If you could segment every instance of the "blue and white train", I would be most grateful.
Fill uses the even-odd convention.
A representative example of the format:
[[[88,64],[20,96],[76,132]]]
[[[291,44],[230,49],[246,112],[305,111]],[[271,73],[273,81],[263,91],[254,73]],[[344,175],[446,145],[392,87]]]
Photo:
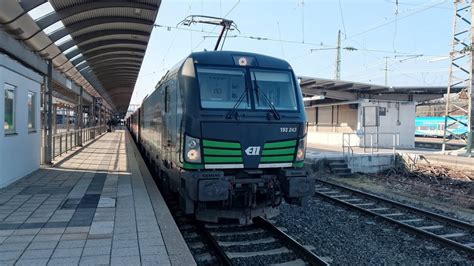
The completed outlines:
[[[415,122],[415,136],[424,137],[443,137],[444,134],[445,118],[444,116],[442,117],[416,117]],[[467,134],[467,129],[468,120],[466,116],[452,116],[452,120],[450,117],[448,120],[449,127],[448,128],[448,137],[452,137],[452,135],[456,135],[461,136]]]

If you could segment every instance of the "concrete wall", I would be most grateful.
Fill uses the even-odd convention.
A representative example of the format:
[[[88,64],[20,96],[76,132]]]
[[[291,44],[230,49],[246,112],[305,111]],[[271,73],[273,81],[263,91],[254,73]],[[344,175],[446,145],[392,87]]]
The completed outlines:
[[[41,130],[40,115],[40,100],[41,96],[40,91],[41,87],[42,77],[3,54],[0,53],[0,120],[2,124],[0,128],[0,188],[4,187],[18,179],[38,169],[40,165],[40,135]],[[5,115],[4,96],[5,96],[4,87],[5,83],[15,86],[15,124],[16,130],[15,134],[5,135],[3,124],[5,120],[4,115]],[[35,119],[36,131],[32,132],[28,131],[28,107],[27,102],[28,96],[28,91],[35,92]]]
[[[305,166],[306,167],[314,172],[329,172],[330,169],[327,163],[332,160],[345,160],[349,169],[351,170],[351,173],[376,173],[395,167],[400,160],[398,154],[397,156],[384,154],[369,155],[363,154],[356,154],[353,156],[344,156],[341,154],[312,154],[310,153],[306,155]]]
[[[357,156],[348,157],[348,166],[352,173],[377,173],[391,168],[395,166],[396,162],[395,156],[391,155],[355,155]]]

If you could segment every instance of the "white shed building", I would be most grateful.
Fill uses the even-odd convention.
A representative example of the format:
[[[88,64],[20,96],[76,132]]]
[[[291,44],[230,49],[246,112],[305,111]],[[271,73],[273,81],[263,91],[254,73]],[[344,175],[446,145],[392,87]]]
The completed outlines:
[[[40,164],[41,129],[40,126],[40,104],[42,77],[38,74],[23,66],[17,62],[5,55],[0,53],[0,121],[4,122],[0,130],[0,188],[7,185],[39,168]]]
[[[415,142],[415,128],[416,106],[418,102],[443,97],[447,87],[391,87],[345,81],[314,78],[301,78],[300,85],[304,95],[306,113],[309,124],[308,143],[339,146],[346,145],[364,147],[392,148],[394,141],[398,148],[414,148]]]

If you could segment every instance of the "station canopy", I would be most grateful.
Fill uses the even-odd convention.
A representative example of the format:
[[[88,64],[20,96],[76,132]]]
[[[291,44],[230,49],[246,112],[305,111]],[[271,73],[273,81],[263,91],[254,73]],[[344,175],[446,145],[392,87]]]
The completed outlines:
[[[321,104],[326,103],[346,101],[352,101],[362,99],[394,100],[407,101],[415,101],[420,102],[440,98],[447,92],[447,86],[388,86],[349,81],[337,80],[320,78],[306,77],[299,77],[301,87],[303,95],[306,99],[305,104],[309,104],[309,102]],[[451,92],[459,92],[465,88],[460,86],[451,88]]]
[[[52,60],[54,67],[94,96],[103,98],[116,112],[126,112],[138,76],[161,0],[140,0],[132,1],[108,0],[104,1],[86,0],[30,0],[26,1],[8,0],[2,0],[0,15],[0,22],[4,25],[7,32],[26,44],[45,59]]]

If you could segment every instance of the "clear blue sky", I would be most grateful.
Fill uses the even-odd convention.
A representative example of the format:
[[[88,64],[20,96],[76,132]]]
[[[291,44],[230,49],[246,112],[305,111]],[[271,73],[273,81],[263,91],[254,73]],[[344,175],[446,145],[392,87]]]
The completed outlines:
[[[297,75],[327,78],[334,78],[336,50],[310,50],[335,47],[338,29],[343,30],[342,47],[357,47],[357,51],[342,51],[341,79],[379,84],[384,84],[385,57],[388,57],[388,85],[396,86],[411,85],[447,85],[449,60],[438,60],[448,55],[451,48],[453,7],[453,0],[398,0],[398,8],[395,0],[228,0],[163,0],[157,17],[156,24],[174,27],[189,14],[200,14],[212,16],[224,16],[235,21],[240,30],[240,37],[227,39],[224,49],[260,53],[285,59],[292,65]],[[152,34],[131,102],[133,104],[140,103],[145,96],[153,91],[156,84],[170,67],[193,51],[212,50],[217,38],[202,38],[212,34],[188,30],[219,32],[220,28],[207,25],[194,25],[190,27],[179,26],[184,29],[156,27]],[[244,37],[265,37],[272,40],[255,40]],[[409,55],[422,55],[411,60]],[[232,32],[228,35],[238,34]]]

